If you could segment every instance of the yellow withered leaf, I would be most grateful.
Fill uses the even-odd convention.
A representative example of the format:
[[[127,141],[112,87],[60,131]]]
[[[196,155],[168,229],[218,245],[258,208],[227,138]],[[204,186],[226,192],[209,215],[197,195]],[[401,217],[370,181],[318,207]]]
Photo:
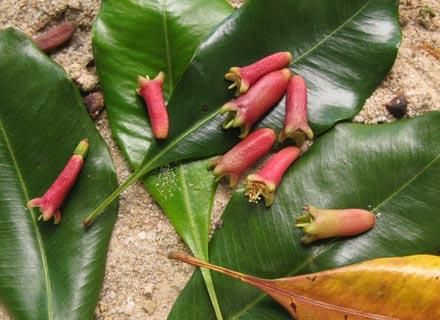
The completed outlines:
[[[440,319],[440,257],[431,255],[418,255],[403,257],[376,259],[340,268],[306,275],[269,280],[257,278],[204,262],[190,256],[180,253],[172,253],[170,257],[198,266],[208,268],[225,274],[254,286],[262,290],[283,306],[293,316],[299,320],[363,320],[367,319],[388,320],[394,319],[405,320],[433,320]]]

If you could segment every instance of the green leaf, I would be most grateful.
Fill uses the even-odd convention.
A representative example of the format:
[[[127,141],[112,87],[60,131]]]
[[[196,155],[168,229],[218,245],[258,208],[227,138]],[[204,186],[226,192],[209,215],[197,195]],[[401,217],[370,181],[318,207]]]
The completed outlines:
[[[89,214],[89,218],[95,218],[121,192],[147,173],[156,168],[177,160],[203,158],[224,152],[237,142],[237,132],[233,130],[221,131],[220,124],[224,118],[218,114],[220,106],[233,97],[233,92],[228,92],[224,74],[231,66],[248,64],[270,53],[281,50],[290,50],[296,59],[292,65],[293,71],[302,74],[309,83],[309,101],[310,119],[316,134],[321,133],[332,126],[338,121],[349,118],[356,114],[377,85],[384,77],[394,62],[400,40],[397,0],[278,0],[270,5],[265,0],[252,0],[223,22],[198,49],[191,63],[174,91],[169,104],[171,128],[169,139],[162,142],[153,142],[140,168],[104,201]],[[282,102],[262,121],[261,126],[270,126],[278,129],[282,126],[284,110]]]
[[[234,92],[228,92],[224,74],[231,66],[248,64],[276,51],[289,50],[296,58],[292,65],[292,70],[304,76],[309,86],[309,118],[316,135],[322,133],[337,122],[354,116],[386,74],[394,62],[400,42],[400,32],[397,0],[278,0],[269,6],[265,0],[251,0],[237,12],[225,20],[198,49],[192,61],[175,90],[169,102],[171,128],[169,138],[162,142],[153,142],[139,169],[127,180],[105,201],[98,206],[89,216],[95,216],[111,202],[112,198],[150,171],[173,161],[202,158],[225,152],[237,141],[237,131],[220,129],[223,116],[219,115],[219,107],[232,98]],[[284,107],[282,102],[259,124],[279,129],[283,125]]]
[[[320,138],[293,166],[285,177],[277,193],[277,197],[271,209],[266,209],[263,204],[249,204],[240,190],[234,194],[223,215],[224,226],[214,236],[210,244],[210,261],[249,274],[267,278],[275,278],[318,271],[338,267],[373,258],[409,255],[419,253],[437,253],[440,247],[439,229],[440,223],[440,192],[438,185],[440,178],[440,112],[433,112],[415,119],[399,121],[393,124],[370,126],[351,124],[341,124]],[[303,232],[294,228],[295,217],[300,215],[303,204],[326,208],[363,208],[377,213],[378,217],[376,227],[363,235],[346,239],[332,239],[318,242],[311,245],[302,245],[299,240]],[[289,319],[288,315],[274,302],[258,291],[241,282],[213,273],[213,278],[219,300],[225,319]],[[200,275],[197,271],[173,307],[169,319],[213,319],[212,311],[205,307],[206,294],[200,290]],[[196,306],[191,301],[198,301]]]
[[[207,258],[209,235],[210,213],[213,203],[213,198],[215,190],[215,184],[212,178],[212,173],[207,170],[207,161],[199,161],[181,165],[160,168],[157,173],[151,176],[146,183],[152,195],[167,214],[174,226],[176,230],[185,240],[191,251]]]
[[[207,170],[208,161],[198,161],[190,163],[177,165],[170,167],[164,167],[158,170],[158,172],[145,179],[144,182],[148,190],[164,211],[178,233],[188,246],[194,255],[208,261],[209,259],[208,251],[209,233],[211,219],[211,215],[216,185],[215,180],[211,172]],[[218,320],[222,318],[210,272],[209,270],[203,270],[202,275],[204,279],[211,301],[207,301],[208,306],[212,304]],[[201,290],[205,291],[203,287]]]
[[[106,105],[113,134],[119,146],[131,165],[135,169],[139,166],[146,153],[152,138],[144,102],[135,92],[138,75],[155,76],[161,69],[167,74],[164,86],[166,97],[169,97],[176,83],[186,68],[197,46],[213,27],[233,11],[232,7],[224,0],[197,0],[149,1],[105,0],[93,29],[93,42],[97,69],[105,96]],[[206,161],[162,170],[157,174],[144,178],[144,184],[165,212],[179,234],[195,255],[206,260],[208,259],[208,236],[212,205],[215,188],[214,178],[206,169]],[[209,272],[207,270],[204,274],[208,290],[219,318],[221,318]]]
[[[361,108],[366,100],[388,72],[394,62],[400,40],[400,31],[398,17],[398,1],[394,0],[326,0],[278,0],[269,6],[265,0],[251,0],[240,10],[224,21],[199,48],[192,62],[173,93],[169,105],[172,126],[170,136],[165,142],[153,143],[142,165],[143,173],[172,161],[205,157],[225,152],[236,140],[236,132],[221,130],[220,123],[224,117],[218,114],[219,107],[234,95],[226,90],[227,84],[223,77],[226,71],[232,66],[246,65],[276,51],[291,51],[295,59],[291,66],[293,71],[305,77],[309,88],[309,119],[316,134],[322,133],[339,121],[353,117]],[[260,124],[279,129],[283,125],[284,105],[282,101]]]
[[[33,43],[22,34],[9,28],[0,33],[0,238],[0,299],[15,319],[92,319],[103,279],[107,248],[117,213],[117,203],[107,209],[107,219],[102,219],[86,233],[81,227],[81,218],[117,186],[114,168],[107,148],[85,110],[80,94],[62,68],[35,47]],[[78,181],[62,206],[62,223],[56,226],[49,222],[38,221],[39,211],[26,209],[27,201],[44,193],[60,172],[82,138],[89,138],[90,151]]]
[[[143,100],[135,93],[138,75],[154,77],[161,69],[166,75],[164,88],[167,99],[186,68],[197,46],[217,24],[234,10],[225,0],[149,0],[145,1],[135,0],[104,0],[93,30],[93,44],[96,66],[105,97],[106,106],[114,138],[132,167],[137,168],[144,157],[152,139],[145,106]]]

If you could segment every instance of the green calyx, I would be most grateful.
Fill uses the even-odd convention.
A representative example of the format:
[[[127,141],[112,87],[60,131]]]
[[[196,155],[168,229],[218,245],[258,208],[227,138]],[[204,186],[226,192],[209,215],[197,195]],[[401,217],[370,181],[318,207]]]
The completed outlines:
[[[74,155],[79,155],[83,157],[84,158],[86,157],[89,147],[88,139],[84,138],[78,145],[74,151]]]

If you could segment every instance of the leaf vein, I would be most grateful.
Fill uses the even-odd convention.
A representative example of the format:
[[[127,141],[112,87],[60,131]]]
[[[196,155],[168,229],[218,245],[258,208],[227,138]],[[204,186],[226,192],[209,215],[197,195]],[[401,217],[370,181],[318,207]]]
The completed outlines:
[[[162,9],[162,18],[164,33],[165,49],[166,53],[167,65],[168,72],[169,90],[171,93],[173,90],[173,71],[171,57],[169,38],[168,26],[167,17],[167,0],[164,0],[162,4],[163,4]]]
[[[49,320],[53,320],[52,294],[50,281],[47,260],[46,253],[45,253],[42,239],[39,228],[38,228],[34,213],[34,209],[30,209],[31,211],[32,224],[34,228],[37,240],[39,250],[42,262],[46,286],[47,301],[48,317]],[[4,138],[5,144],[9,153],[18,177],[19,182],[22,189],[25,200],[27,203],[30,199],[29,194],[16,158],[2,121],[0,120],[0,132]]]
[[[303,58],[309,54],[321,45],[328,40],[340,30],[343,28],[355,18],[364,11],[365,8],[370,4],[372,0],[369,0],[356,12],[348,19],[342,24],[322,39],[316,44],[311,48],[304,53],[295,60],[294,63],[295,64],[301,60]]]

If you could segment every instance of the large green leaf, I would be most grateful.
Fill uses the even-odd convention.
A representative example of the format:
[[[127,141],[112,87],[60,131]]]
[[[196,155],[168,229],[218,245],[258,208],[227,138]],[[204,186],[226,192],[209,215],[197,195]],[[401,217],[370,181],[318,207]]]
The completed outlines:
[[[212,207],[213,203],[216,186],[212,173],[207,170],[207,161],[197,161],[191,163],[162,168],[156,173],[144,180],[147,188],[169,218],[177,232],[183,239],[195,256],[200,257],[205,260],[209,260],[208,247]],[[218,320],[222,319],[221,311],[219,307],[210,272],[205,269],[202,273],[210,298]]]
[[[201,158],[224,152],[237,142],[237,132],[221,130],[220,125],[223,118],[219,113],[219,106],[232,98],[233,93],[226,90],[227,84],[223,77],[226,70],[235,65],[245,65],[275,51],[286,50],[291,51],[296,59],[291,66],[294,71],[304,76],[309,84],[309,117],[316,134],[321,133],[339,121],[350,118],[357,113],[376,86],[384,77],[394,62],[400,40],[397,0],[277,0],[269,4],[263,0],[252,0],[223,22],[198,49],[191,63],[174,91],[169,103],[171,126],[170,137],[164,142],[153,142],[140,168],[104,202],[93,211],[93,216],[111,203],[112,198],[145,174],[156,168],[176,160]],[[280,129],[283,122],[284,107],[282,101],[260,124]]]
[[[197,46],[217,24],[233,11],[232,7],[224,0],[104,0],[93,29],[93,47],[97,70],[104,93],[109,118],[114,138],[131,165],[137,168],[144,157],[152,139],[144,103],[135,91],[137,87],[137,76],[142,75],[154,76],[161,70],[165,72],[167,78],[164,84],[165,96],[169,97],[176,83],[185,70]]]
[[[293,53],[294,59],[292,70],[306,77],[309,88],[309,119],[316,133],[321,133],[333,126],[336,122],[353,117],[360,109],[393,64],[400,41],[400,32],[398,18],[398,0],[278,0],[269,5],[263,0],[251,0],[240,10],[224,21],[216,30],[199,48],[192,62],[173,93],[169,105],[172,126],[170,136],[165,143],[153,143],[142,165],[143,172],[176,160],[205,157],[224,152],[235,142],[236,132],[227,134],[219,128],[223,117],[218,114],[219,107],[232,97],[232,92],[226,91],[227,84],[222,76],[230,66],[245,65],[275,51],[286,50]],[[262,125],[280,129],[283,123],[284,107],[282,102],[262,121]]]
[[[137,76],[146,74],[153,77],[160,69],[166,72],[165,95],[168,97],[188,64],[197,46],[213,27],[233,11],[232,7],[224,0],[201,0],[151,1],[105,0],[94,27],[93,38],[95,57],[97,68],[104,93],[111,127],[116,141],[132,167],[137,168],[145,155],[152,138],[144,103],[136,94]],[[213,176],[206,171],[206,161],[162,170],[158,173],[144,179],[144,184],[162,208],[180,235],[195,255],[208,260],[208,237],[211,211],[215,187]],[[205,272],[204,276],[217,313],[220,317],[209,272]]]
[[[189,62],[198,44],[218,22],[234,10],[225,0],[143,1],[119,1],[105,0],[94,27],[93,39],[96,64],[106,99],[106,103],[113,134],[132,167],[137,168],[146,153],[151,141],[151,134],[144,103],[135,93],[138,75],[147,74],[152,75],[163,69],[168,77],[164,86],[167,97],[172,91],[175,84]],[[195,254],[207,254],[202,248],[207,248],[209,219],[215,187],[213,175],[206,173],[206,162],[188,165],[184,168],[173,167],[169,170],[165,169],[144,179],[144,183],[175,225],[177,230]],[[192,193],[187,181],[191,181],[191,185],[202,193]],[[125,68],[119,68],[123,63]]]
[[[30,320],[59,319],[92,319],[103,279],[107,248],[117,213],[116,203],[107,209],[107,218],[100,221],[86,234],[81,227],[81,218],[118,185],[107,147],[99,135],[84,108],[80,94],[63,70],[35,47],[33,43],[20,33],[11,29],[0,32],[0,236],[0,299],[14,318]],[[85,137],[89,139],[90,151],[79,179],[61,209],[63,215],[61,224],[56,226],[49,222],[37,221],[39,211],[26,209],[26,202],[32,198],[41,196],[62,169],[80,140]]]
[[[245,273],[267,278],[277,278],[289,275],[302,274],[342,266],[373,258],[421,253],[437,253],[440,248],[440,188],[440,112],[433,112],[415,119],[377,126],[341,124],[318,140],[305,155],[294,164],[283,181],[274,204],[269,210],[263,204],[253,205],[248,203],[241,192],[235,192],[223,215],[224,225],[214,236],[210,244],[210,257],[213,262]],[[292,227],[304,203],[327,208],[343,208],[354,207],[372,210],[378,214],[377,224],[374,229],[362,235],[348,239],[334,239],[303,246],[299,241],[302,232]],[[213,278],[222,310],[226,319],[289,319],[288,315],[274,302],[258,291],[241,282],[213,273]],[[207,299],[205,294],[200,288],[200,275],[197,271],[173,308],[169,319],[213,319],[212,311],[204,303]]]

